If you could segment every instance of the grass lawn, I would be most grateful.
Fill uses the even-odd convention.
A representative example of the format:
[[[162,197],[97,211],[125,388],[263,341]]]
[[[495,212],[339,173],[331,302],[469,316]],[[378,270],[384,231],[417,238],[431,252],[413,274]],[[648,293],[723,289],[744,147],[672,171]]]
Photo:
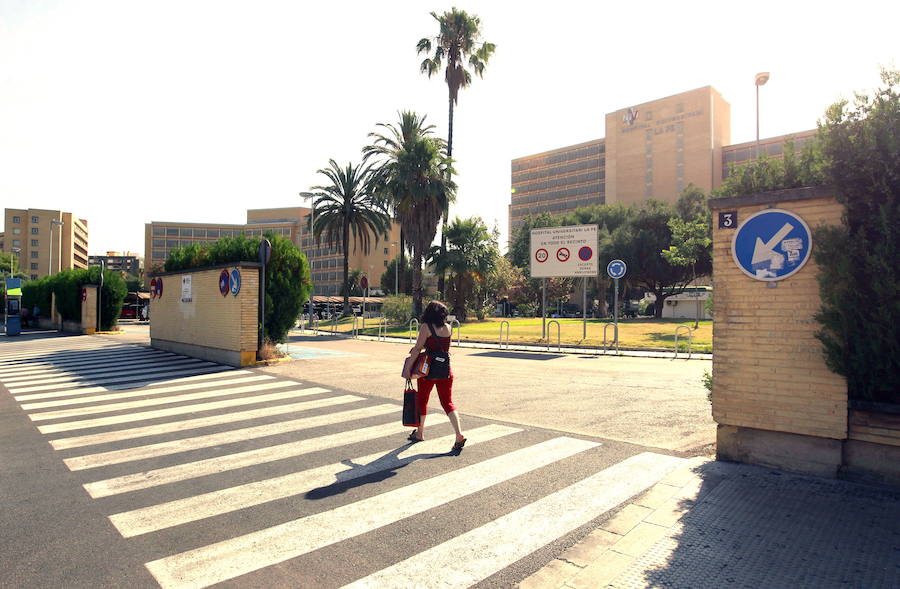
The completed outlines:
[[[659,319],[640,319],[619,320],[619,335],[620,347],[673,350],[675,330],[680,325],[694,326],[694,320]],[[587,338],[583,339],[582,319],[554,319],[560,323],[560,339],[563,344],[591,347],[603,346],[604,328],[607,324],[612,324],[612,320],[588,319],[587,324]],[[462,325],[459,334],[462,340],[498,342],[502,318],[490,318],[483,321],[471,321]],[[541,343],[541,330],[542,320],[538,318],[510,318],[509,343]],[[712,321],[701,321],[698,328],[693,332],[693,352],[712,352]],[[380,319],[367,319],[364,334],[377,335]],[[339,333],[352,331],[352,319],[347,318],[337,322],[336,329]],[[408,327],[387,326],[386,333],[393,335],[408,335]],[[683,329],[679,336],[679,349],[686,350],[686,333]],[[556,325],[549,325],[551,343],[556,344]],[[322,321],[319,328],[330,332],[331,322]],[[614,327],[609,327],[606,332],[610,341],[613,337]],[[361,320],[357,319],[357,326],[361,329]],[[458,335],[454,329],[454,339]]]

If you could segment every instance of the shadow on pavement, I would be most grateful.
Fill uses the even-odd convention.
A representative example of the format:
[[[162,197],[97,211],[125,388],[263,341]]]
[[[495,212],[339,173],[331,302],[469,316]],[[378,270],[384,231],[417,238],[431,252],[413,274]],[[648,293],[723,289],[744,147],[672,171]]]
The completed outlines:
[[[607,588],[623,589],[629,587],[772,587],[822,589],[854,587],[885,588],[900,587],[900,490],[773,471],[767,468],[723,462],[709,462],[695,469],[701,484],[680,501],[679,507],[687,512],[665,537],[655,543]]]
[[[536,360],[549,360],[566,357],[564,355],[556,354],[534,353],[506,351],[492,351],[480,353],[472,354],[472,356],[494,357],[501,358]]]

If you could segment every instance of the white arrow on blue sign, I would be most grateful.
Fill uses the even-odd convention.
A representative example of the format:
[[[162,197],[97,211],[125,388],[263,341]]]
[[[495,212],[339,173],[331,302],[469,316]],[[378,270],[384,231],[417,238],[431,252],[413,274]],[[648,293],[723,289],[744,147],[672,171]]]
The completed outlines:
[[[811,233],[808,226],[797,214],[781,209],[766,209],[747,218],[738,228],[732,240],[732,256],[739,268],[747,275],[757,280],[766,281],[776,281],[784,279],[798,272],[808,260],[811,252]]]
[[[623,277],[626,273],[627,267],[624,261],[616,259],[609,262],[607,266],[607,272],[610,277],[614,279],[619,279]]]

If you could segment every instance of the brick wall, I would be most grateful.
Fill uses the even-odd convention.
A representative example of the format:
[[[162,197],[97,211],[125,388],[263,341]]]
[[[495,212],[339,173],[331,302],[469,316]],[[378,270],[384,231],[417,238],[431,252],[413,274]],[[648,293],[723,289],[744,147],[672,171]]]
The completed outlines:
[[[713,212],[714,318],[714,341],[712,414],[718,424],[836,439],[847,438],[847,388],[845,379],[831,372],[824,363],[821,344],[814,336],[820,325],[812,318],[820,306],[816,264],[811,258],[799,272],[781,281],[769,283],[750,278],[741,271],[732,258],[731,244],[735,229],[719,229],[717,211],[737,210],[738,224],[754,213],[767,208],[785,209],[799,215],[811,229],[823,224],[839,224],[842,208],[827,191],[818,188],[790,190],[711,202]]]
[[[241,288],[236,297],[229,292],[225,297],[219,291],[219,276],[223,269],[232,270],[235,266],[213,268],[181,273],[169,273],[158,276],[163,282],[162,297],[151,298],[150,311],[150,333],[152,345],[191,355],[245,366],[255,360],[257,341],[259,267],[240,265]],[[182,301],[182,278],[185,274],[192,277],[190,302]]]

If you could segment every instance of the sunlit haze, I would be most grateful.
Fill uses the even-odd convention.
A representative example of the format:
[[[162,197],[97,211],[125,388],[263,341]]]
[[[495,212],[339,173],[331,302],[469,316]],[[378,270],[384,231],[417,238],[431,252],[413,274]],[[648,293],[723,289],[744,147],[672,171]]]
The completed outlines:
[[[402,108],[425,113],[440,135],[447,135],[447,89],[442,75],[429,79],[420,73],[415,42],[438,31],[429,11],[444,12],[454,4],[481,17],[485,39],[498,45],[483,77],[461,92],[455,114],[454,145],[460,195],[451,216],[480,215],[500,230],[505,245],[511,159],[605,136],[604,113],[702,86],[713,85],[731,105],[732,144],[755,138],[755,73],[769,70],[772,79],[760,90],[761,137],[812,129],[828,104],[879,85],[879,67],[900,65],[900,4],[894,2],[814,3],[764,2],[609,3],[605,2],[373,2],[73,1],[3,0],[0,4],[0,207],[63,209],[89,220],[91,254],[129,250],[143,254],[145,221],[245,223],[246,209],[301,205],[298,193],[323,180],[315,172],[333,158],[341,163],[357,160],[377,122],[395,122]]]

